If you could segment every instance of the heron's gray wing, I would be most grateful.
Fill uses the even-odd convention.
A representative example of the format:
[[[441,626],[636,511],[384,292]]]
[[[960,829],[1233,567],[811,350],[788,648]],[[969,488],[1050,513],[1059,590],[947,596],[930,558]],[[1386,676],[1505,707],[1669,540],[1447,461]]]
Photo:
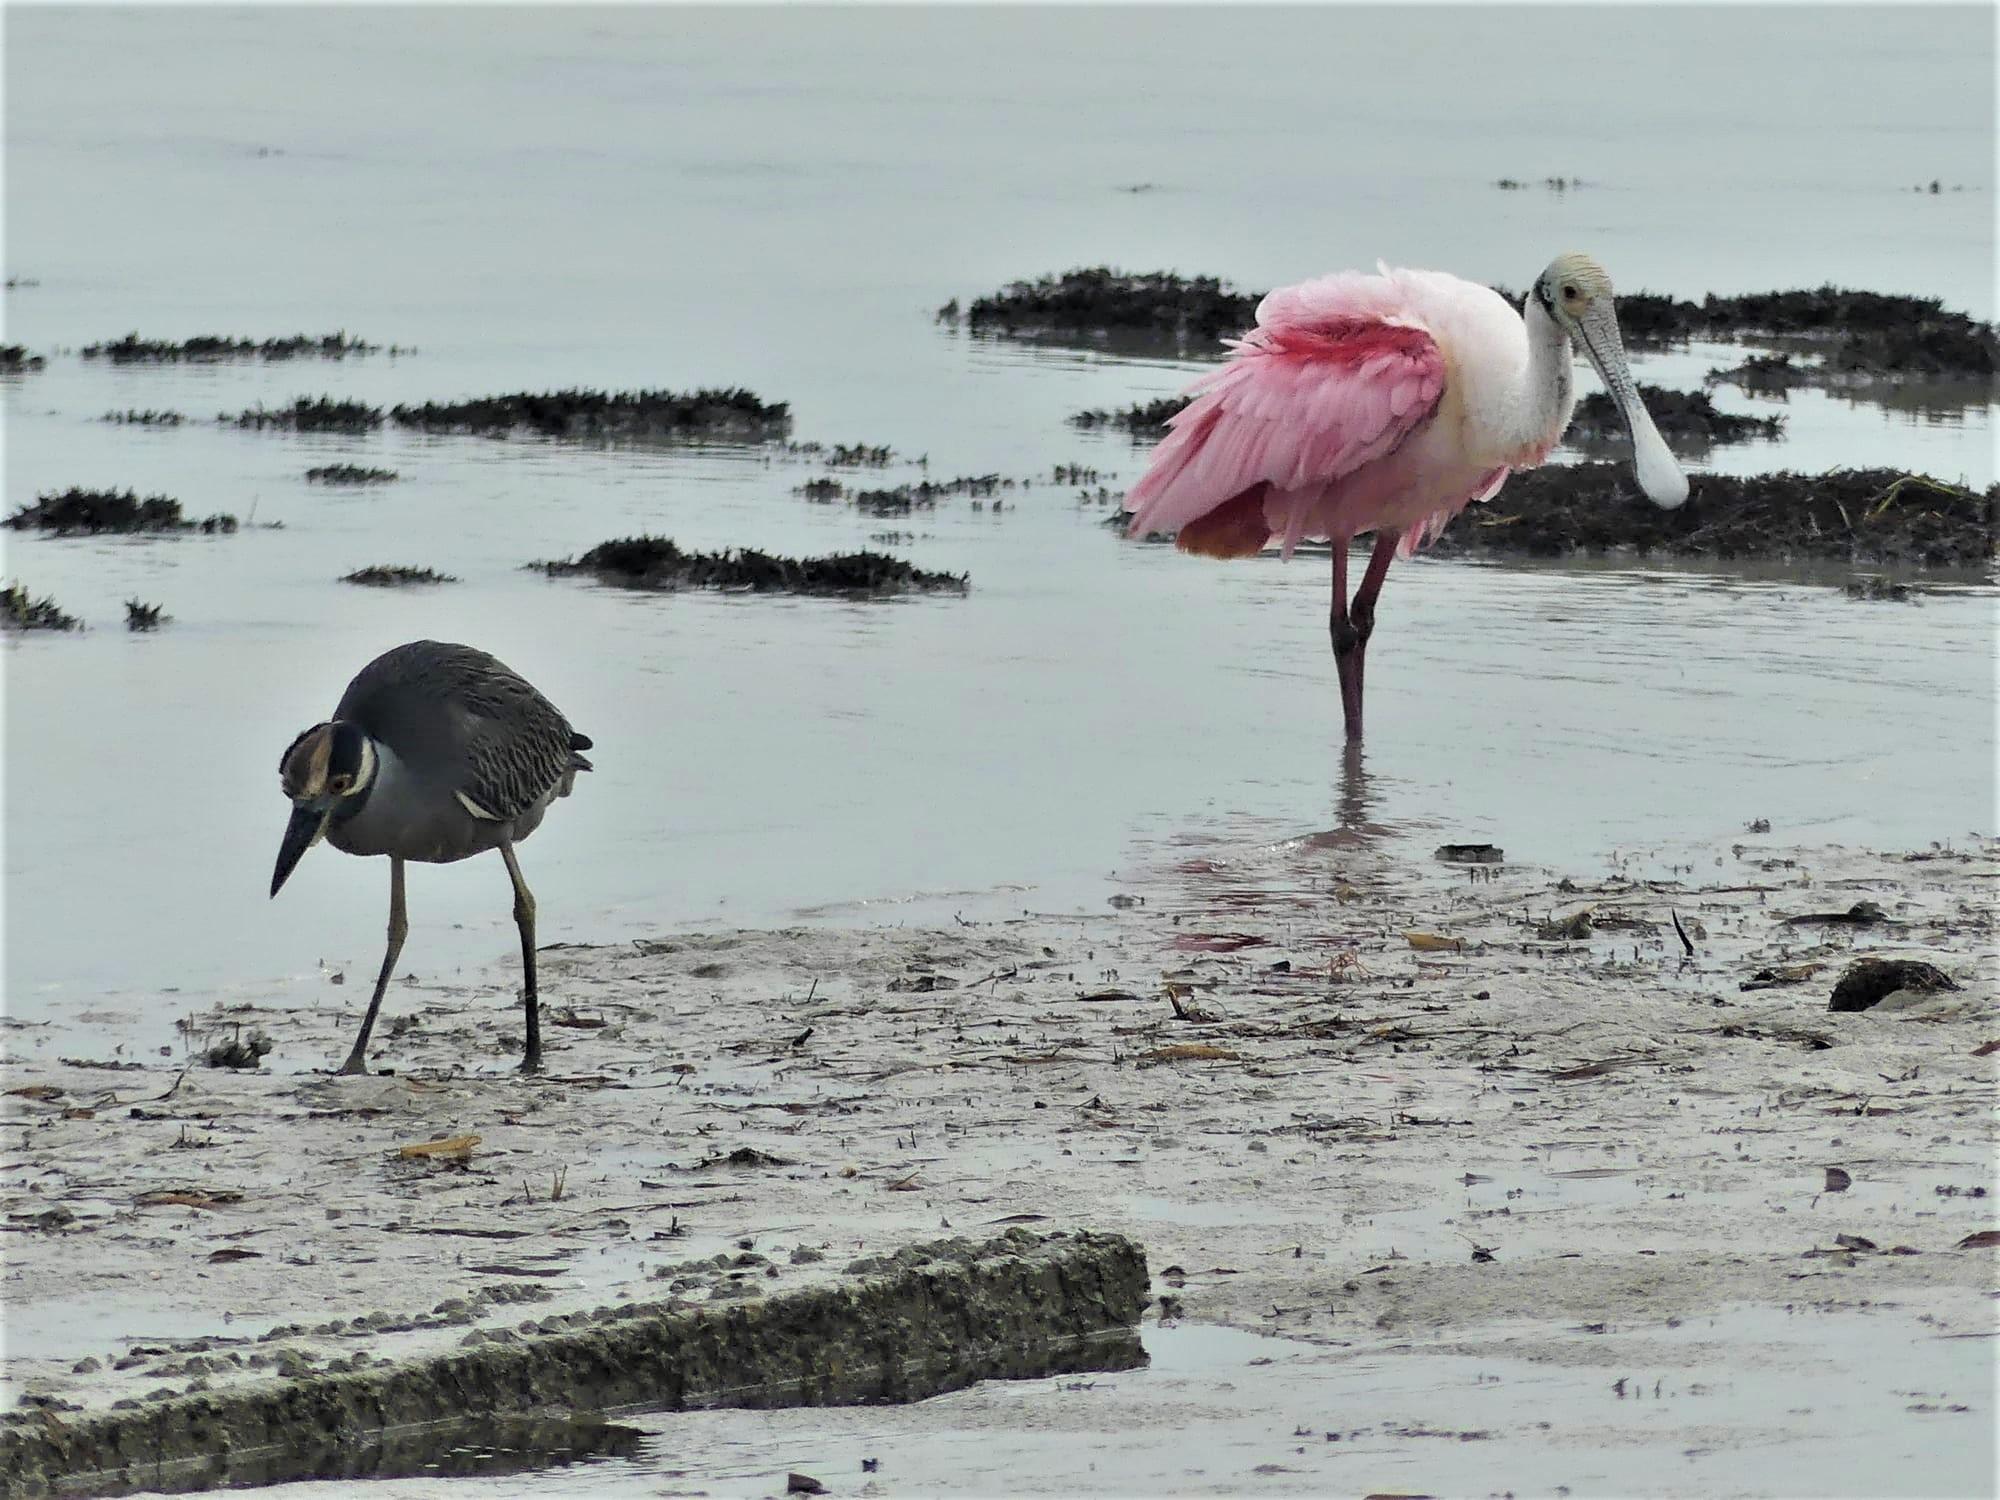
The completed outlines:
[[[562,714],[528,682],[487,653],[470,647],[434,642],[414,642],[391,651],[362,670],[350,686],[335,716],[355,719],[413,769],[448,784],[475,815],[504,821],[517,817],[560,785],[577,768],[573,745],[578,738]]]

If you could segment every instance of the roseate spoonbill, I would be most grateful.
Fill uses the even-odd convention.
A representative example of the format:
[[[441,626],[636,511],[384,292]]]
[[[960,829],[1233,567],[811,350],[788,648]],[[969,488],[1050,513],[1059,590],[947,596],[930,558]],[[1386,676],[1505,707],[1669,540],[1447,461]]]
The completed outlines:
[[[1364,663],[1377,600],[1389,563],[1431,541],[1460,510],[1497,492],[1512,469],[1541,465],[1569,424],[1573,407],[1572,344],[1581,347],[1621,410],[1632,435],[1638,484],[1659,507],[1679,507],[1689,487],[1638,396],[1624,355],[1609,276],[1593,259],[1573,252],[1557,257],[1538,278],[1518,315],[1496,291],[1445,273],[1380,267],[1380,274],[1337,273],[1270,292],[1228,361],[1187,388],[1196,398],[1175,416],[1126,502],[1132,536],[1177,529],[1180,550],[1217,559],[1256,555],[1275,537],[1287,559],[1301,538],[1331,543],[1333,586],[1330,626],[1348,740],[1362,735]],[[1346,586],[1348,543],[1368,531],[1375,535],[1367,567],[1350,603]]]

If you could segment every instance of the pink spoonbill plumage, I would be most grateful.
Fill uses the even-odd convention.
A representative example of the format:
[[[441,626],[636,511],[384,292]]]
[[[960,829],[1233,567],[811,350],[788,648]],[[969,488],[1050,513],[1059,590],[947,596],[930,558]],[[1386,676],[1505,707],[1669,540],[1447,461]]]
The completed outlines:
[[[1126,502],[1132,535],[1175,531],[1180,550],[1217,559],[1253,556],[1275,540],[1287,559],[1301,539],[1331,544],[1334,589],[1329,621],[1348,740],[1362,735],[1364,664],[1379,592],[1391,560],[1426,545],[1460,510],[1497,492],[1513,469],[1538,467],[1562,437],[1573,411],[1572,349],[1587,357],[1625,417],[1639,486],[1659,506],[1672,509],[1687,500],[1688,484],[1637,394],[1620,338],[1610,278],[1590,257],[1570,252],[1555,259],[1537,279],[1518,313],[1492,288],[1441,272],[1379,267],[1379,274],[1341,272],[1272,291],[1258,305],[1255,328],[1232,344],[1231,358],[1188,388],[1194,399],[1176,415]],[[1346,588],[1349,544],[1369,532],[1374,544],[1351,602]]]

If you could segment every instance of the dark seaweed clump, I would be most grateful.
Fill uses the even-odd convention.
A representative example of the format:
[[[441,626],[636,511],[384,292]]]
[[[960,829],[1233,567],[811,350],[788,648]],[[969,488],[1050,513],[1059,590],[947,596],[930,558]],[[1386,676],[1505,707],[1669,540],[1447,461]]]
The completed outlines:
[[[182,413],[168,409],[129,409],[123,412],[113,411],[105,413],[102,420],[113,424],[159,427],[171,427],[181,425],[187,420]]]
[[[338,332],[320,336],[297,335],[262,340],[206,335],[180,341],[141,338],[136,331],[119,339],[87,345],[80,352],[85,359],[105,359],[115,363],[166,363],[186,361],[211,362],[232,359],[259,358],[272,362],[303,357],[337,358],[377,352],[380,346]]]
[[[309,468],[304,475],[308,482],[332,485],[367,485],[391,482],[398,478],[397,471],[385,469],[341,463]]]
[[[1167,432],[1167,422],[1188,404],[1188,397],[1173,396],[1135,404],[1121,410],[1091,409],[1074,413],[1067,420],[1070,425],[1086,430],[1101,428],[1115,428],[1129,432],[1135,441],[1152,441]]]
[[[1764,418],[1735,415],[1718,410],[1703,391],[1681,392],[1641,383],[1638,390],[1658,428],[1669,441],[1679,447],[1699,450],[1715,445],[1759,439],[1775,440],[1780,434],[1784,419],[1779,416]],[[1601,392],[1592,392],[1577,403],[1567,440],[1582,447],[1601,445],[1628,437],[1623,417],[1612,397]]]
[[[374,565],[362,568],[343,576],[340,581],[369,587],[390,587],[449,583],[459,581],[455,576],[437,572],[428,568],[397,565]]]
[[[10,583],[0,588],[0,627],[12,630],[37,630],[74,631],[82,628],[81,621],[59,608],[52,597],[34,598],[18,583]]]
[[[1698,339],[1729,339],[1762,335],[1809,340],[1809,347],[1824,350],[1827,369],[1834,372],[1991,378],[2000,370],[2000,339],[1993,326],[1944,308],[1940,299],[1854,290],[1825,285],[1820,288],[1705,297],[1700,303],[1644,292],[1619,296],[1617,304],[1621,332],[1634,345],[1659,345]]]
[[[964,317],[969,329],[1032,337],[1042,334],[1128,332],[1182,340],[1214,340],[1250,327],[1260,295],[1238,292],[1215,277],[1184,277],[1169,271],[1129,273],[1105,267],[1075,269],[1029,281],[1017,281],[995,293],[972,300]]]
[[[960,476],[948,481],[937,482],[924,480],[891,487],[851,491],[829,478],[810,480],[797,491],[821,503],[847,498],[864,513],[877,517],[908,514],[915,510],[934,509],[941,500],[957,497],[970,497],[976,502],[997,496],[1001,490],[1015,488],[1015,481],[993,473],[974,476]]]
[[[164,623],[170,623],[172,617],[164,614],[162,605],[144,603],[135,597],[125,602],[127,631],[144,632],[155,630]]]
[[[1626,466],[1608,463],[1548,466],[1514,475],[1491,501],[1469,508],[1432,546],[1437,555],[1496,553],[1550,557],[1617,551],[1688,557],[1731,558],[1766,557],[1965,568],[1985,568],[1994,558],[1996,512],[2000,512],[2000,485],[1980,492],[1924,476],[1883,469],[1839,470],[1813,476],[1786,472],[1744,477],[1708,474],[1696,477],[1691,501],[1677,510],[1662,510],[1641,496]]]
[[[0,374],[12,374],[32,372],[44,368],[46,363],[45,357],[33,354],[23,346],[12,344],[0,344]]]
[[[267,408],[260,405],[233,415],[221,415],[218,421],[256,430],[273,429],[299,432],[328,431],[355,433],[369,431],[381,426],[384,419],[382,410],[359,401],[326,397],[310,398],[301,397],[288,407]]]
[[[784,451],[788,457],[819,459],[831,467],[883,467],[889,464],[895,452],[889,445],[857,444],[828,444],[812,441],[785,444]]]
[[[59,535],[78,533],[173,533],[199,531],[210,534],[235,532],[239,527],[236,516],[218,513],[198,520],[184,516],[179,502],[163,494],[139,498],[133,491],[96,491],[72,487],[66,491],[38,496],[35,505],[18,508],[4,523],[9,529],[49,531]]]
[[[434,433],[464,433],[495,436],[521,431],[549,437],[592,438],[713,438],[757,440],[781,436],[790,426],[788,402],[766,403],[748,390],[733,388],[678,393],[661,389],[612,393],[575,389],[534,394],[525,392],[456,402],[396,406],[390,414],[398,425]]]
[[[532,565],[553,576],[589,573],[604,582],[649,589],[706,588],[739,591],[845,596],[885,596],[910,592],[966,592],[967,575],[927,571],[882,553],[864,552],[806,559],[781,558],[751,548],[715,553],[685,552],[668,538],[641,536],[604,542],[576,559]]]

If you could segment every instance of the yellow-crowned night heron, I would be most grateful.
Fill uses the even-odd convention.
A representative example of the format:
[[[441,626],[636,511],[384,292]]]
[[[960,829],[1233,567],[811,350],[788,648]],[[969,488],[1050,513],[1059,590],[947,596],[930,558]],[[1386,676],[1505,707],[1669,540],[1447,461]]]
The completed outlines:
[[[535,906],[512,847],[538,827],[552,801],[571,792],[576,772],[592,768],[579,752],[592,746],[545,697],[491,655],[464,645],[419,640],[393,649],[370,663],[349,684],[330,721],[316,725],[296,738],[279,763],[283,789],[294,805],[274,871],[270,894],[274,897],[302,856],[322,836],[344,853],[390,856],[391,884],[387,950],[363,1023],[342,1073],[366,1073],[365,1046],[407,933],[404,861],[448,863],[498,848],[512,880],[525,976],[525,1072],[538,1071],[541,1061],[535,958]]]

